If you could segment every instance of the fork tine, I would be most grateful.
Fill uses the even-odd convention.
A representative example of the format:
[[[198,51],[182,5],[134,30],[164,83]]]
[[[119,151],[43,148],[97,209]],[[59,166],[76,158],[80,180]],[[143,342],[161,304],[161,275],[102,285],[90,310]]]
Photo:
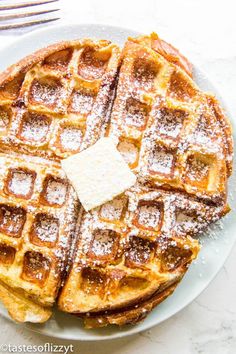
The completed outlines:
[[[0,21],[15,19],[34,16],[45,14],[47,14],[53,12],[59,11],[59,9],[51,9],[53,10],[35,11],[37,12],[22,13],[6,15],[0,15]]]
[[[59,17],[57,18],[55,18],[43,20],[30,21],[25,23],[12,24],[4,25],[0,25],[0,31],[3,30],[15,29],[20,28],[28,27],[36,25],[48,23],[60,19]]]
[[[4,5],[0,6],[0,11],[3,10],[8,10],[21,8],[34,6],[46,4],[56,2],[60,0],[36,0],[38,1],[31,2],[27,2],[11,5]]]

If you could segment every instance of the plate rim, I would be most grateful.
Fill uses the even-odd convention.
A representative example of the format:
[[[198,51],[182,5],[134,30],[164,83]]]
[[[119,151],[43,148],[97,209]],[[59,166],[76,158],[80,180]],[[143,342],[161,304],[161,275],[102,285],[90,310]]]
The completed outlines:
[[[146,318],[143,322],[143,328],[139,328],[137,325],[132,327],[131,331],[120,331],[118,327],[115,333],[102,336],[96,335],[92,335],[88,337],[78,336],[78,338],[65,336],[60,332],[48,333],[33,326],[35,325],[23,324],[24,327],[32,331],[43,335],[61,339],[64,339],[78,341],[99,341],[117,339],[137,334],[160,324],[178,313],[195,300],[210,284],[214,280],[232,251],[236,241],[236,236],[234,241],[216,271],[212,275],[208,282],[198,293],[193,295],[188,301],[181,305],[173,312],[169,314],[167,313],[162,319],[158,321],[158,316],[156,323],[148,322]],[[105,29],[108,31],[115,30],[130,33],[129,36],[138,35],[142,33],[128,28],[111,25],[91,23],[72,23],[70,24],[60,24],[38,29],[22,35],[9,44],[0,49],[0,53],[5,54],[9,51],[13,50],[14,45],[16,45],[29,39],[35,36],[41,36],[45,33],[52,32],[59,29],[63,30],[67,30],[75,27],[80,28],[87,27]],[[200,65],[191,60],[191,56],[189,56],[190,60],[193,64],[194,70],[199,73],[211,88],[226,112],[232,126],[233,128],[236,123],[230,110],[227,106],[221,94],[219,87],[209,79],[205,71],[201,69]],[[12,322],[11,318],[0,308],[0,315]],[[23,53],[22,58],[26,56]],[[87,333],[88,330],[84,329]]]

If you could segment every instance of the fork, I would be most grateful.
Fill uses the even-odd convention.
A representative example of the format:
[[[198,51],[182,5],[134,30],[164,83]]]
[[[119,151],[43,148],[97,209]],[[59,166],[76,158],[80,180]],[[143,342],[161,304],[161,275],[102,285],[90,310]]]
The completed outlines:
[[[29,7],[44,5],[60,1],[58,0],[35,0],[37,1],[32,1],[12,4],[8,5],[0,5],[0,30],[7,30],[20,28],[27,27],[48,23],[60,19],[59,17],[47,18],[41,18],[36,20],[30,21],[26,20],[25,22],[9,23],[4,23],[5,21],[31,17],[47,14],[58,11],[58,8],[54,9],[35,11],[31,12],[13,13],[1,15],[4,11],[12,10],[16,10],[26,8],[31,8]]]

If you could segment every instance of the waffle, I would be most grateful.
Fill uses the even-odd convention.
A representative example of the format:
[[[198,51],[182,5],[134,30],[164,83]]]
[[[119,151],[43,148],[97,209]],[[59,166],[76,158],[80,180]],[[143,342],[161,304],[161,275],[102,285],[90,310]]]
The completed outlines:
[[[0,298],[8,309],[11,316],[18,321],[43,322],[48,319],[69,262],[70,253],[75,237],[76,220],[79,212],[79,204],[75,192],[61,169],[60,160],[94,143],[105,128],[109,116],[110,100],[113,94],[119,59],[119,48],[107,41],[80,40],[56,44],[33,54],[6,70],[0,77],[0,157],[1,165],[0,188]]]
[[[1,164],[0,189],[0,299],[16,321],[44,322],[50,317],[55,299],[61,310],[82,317],[87,327],[97,327],[112,324],[120,325],[139,322],[158,304],[172,293],[199,252],[200,246],[196,237],[208,226],[229,211],[227,203],[227,182],[232,170],[232,137],[230,125],[215,97],[202,92],[193,81],[191,63],[173,47],[155,35],[128,39],[121,53],[117,46],[107,41],[80,40],[60,43],[41,50],[15,64],[0,75],[0,160]],[[79,203],[75,192],[61,169],[60,161],[92,145],[102,136],[110,136],[137,177],[136,185],[111,201],[89,212],[85,212]]]
[[[53,159],[58,161],[95,143],[105,126],[109,115],[109,107],[113,93],[119,58],[119,48],[107,41],[94,42],[90,40],[62,42],[37,52],[14,65],[1,75],[0,80],[1,86],[0,91],[1,113],[2,120],[1,127],[0,143],[4,151],[10,149],[17,152],[21,151],[36,156],[40,156]]]
[[[200,248],[198,240],[194,238],[213,222],[220,218],[228,211],[226,187],[228,178],[232,169],[232,145],[231,128],[217,101],[212,95],[201,92],[192,79],[191,65],[178,51],[152,33],[151,35],[128,40],[123,50],[117,90],[110,120],[105,134],[112,138],[126,161],[137,176],[138,181],[136,185],[122,195],[108,203],[87,213],[83,213],[78,223],[78,240],[71,269],[58,301],[60,309],[84,318],[85,325],[90,328],[116,324],[120,325],[139,322],[159,303],[172,293],[184,275],[189,265],[196,257]]]
[[[119,78],[119,84],[117,96],[113,109],[111,122],[108,134],[118,140],[118,148],[131,167],[148,183],[157,186],[166,185],[211,201],[224,199],[225,195],[227,178],[232,171],[232,145],[230,127],[215,98],[202,92],[188,75],[176,65],[168,61],[151,47],[144,45],[146,37],[135,40],[130,40],[126,45],[123,52],[124,59]]]

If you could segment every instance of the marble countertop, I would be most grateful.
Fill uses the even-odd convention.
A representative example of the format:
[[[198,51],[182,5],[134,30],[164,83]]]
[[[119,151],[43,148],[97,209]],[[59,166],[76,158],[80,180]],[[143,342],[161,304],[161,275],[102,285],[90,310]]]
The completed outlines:
[[[62,23],[98,23],[121,26],[146,33],[155,31],[163,38],[171,42],[203,69],[218,88],[232,114],[236,113],[235,89],[236,85],[236,39],[235,0],[224,1],[216,0],[167,0],[163,1],[153,0],[121,0],[117,1],[105,0],[87,0],[83,2],[75,0],[60,0]],[[81,342],[73,342],[51,339],[32,332],[19,325],[0,317],[0,344],[5,343],[9,344],[42,345],[47,342],[66,345],[73,344],[75,353],[88,354],[120,354],[146,354],[236,354],[236,279],[235,275],[236,261],[236,246],[221,271],[207,289],[194,301],[182,311],[160,325],[140,334],[122,339],[111,341],[91,343]],[[15,31],[10,33],[0,33],[0,47],[10,43],[26,31]]]

